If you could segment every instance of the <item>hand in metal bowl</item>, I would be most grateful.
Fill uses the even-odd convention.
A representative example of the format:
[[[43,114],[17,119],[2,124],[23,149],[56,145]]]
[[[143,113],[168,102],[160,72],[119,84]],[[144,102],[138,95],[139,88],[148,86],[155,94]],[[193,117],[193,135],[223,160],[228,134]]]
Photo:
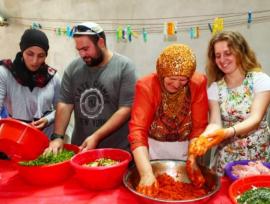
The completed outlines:
[[[166,203],[193,204],[206,202],[207,200],[219,190],[220,186],[220,178],[213,172],[209,169],[204,167],[200,167],[202,171],[202,173],[206,180],[204,187],[208,189],[207,194],[203,196],[191,199],[181,200],[169,200],[163,199],[147,196],[143,194],[136,191],[136,188],[140,181],[140,177],[137,170],[135,166],[133,168],[129,169],[129,171],[124,175],[123,180],[125,186],[133,193],[140,198],[142,202],[147,203],[152,203],[150,204],[157,203]],[[153,171],[156,177],[159,175],[166,173],[168,175],[172,177],[177,181],[180,181],[186,183],[191,183],[187,175],[186,168],[186,162],[178,160],[152,160],[151,163]]]

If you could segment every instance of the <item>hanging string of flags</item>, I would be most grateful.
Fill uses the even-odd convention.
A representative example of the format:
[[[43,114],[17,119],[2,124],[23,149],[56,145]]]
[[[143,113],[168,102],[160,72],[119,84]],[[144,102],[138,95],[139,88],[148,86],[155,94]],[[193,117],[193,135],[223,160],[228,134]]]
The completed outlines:
[[[214,17],[214,14],[210,15],[200,16],[174,17],[169,18],[145,19],[118,19],[106,20],[106,22],[101,20],[95,21],[101,24],[117,28],[113,30],[105,29],[106,33],[115,34],[117,42],[127,42],[131,43],[134,38],[137,39],[142,37],[143,41],[147,42],[149,38],[149,34],[154,33],[163,33],[163,41],[176,41],[179,36],[179,33],[184,32],[188,32],[191,39],[197,39],[200,37],[202,30],[208,30],[213,35],[223,30],[225,25],[226,27],[233,26],[242,25],[247,24],[249,29],[252,23],[270,21],[270,10],[261,11],[257,11],[253,12],[250,10],[247,12],[234,14],[223,14],[217,15],[223,17]],[[54,31],[57,36],[65,36],[71,39],[72,35],[72,27],[69,22],[65,27],[61,26],[54,28],[46,27],[42,26],[40,22],[45,22],[46,24],[46,19],[35,19],[35,22],[32,22],[31,27],[37,29],[41,29]],[[28,18],[9,17],[14,21],[23,20],[32,20]],[[47,21],[54,22],[61,21],[60,19],[47,19]],[[121,22],[127,20],[130,22],[129,23]],[[196,18],[196,20],[189,20],[192,18]],[[254,13],[256,13],[256,18],[254,18]],[[1,24],[1,18],[0,20],[0,26]],[[117,20],[117,23],[113,22]],[[245,19],[242,17],[246,16]],[[264,15],[267,13],[269,15]],[[72,22],[76,22],[71,20],[70,20]]]

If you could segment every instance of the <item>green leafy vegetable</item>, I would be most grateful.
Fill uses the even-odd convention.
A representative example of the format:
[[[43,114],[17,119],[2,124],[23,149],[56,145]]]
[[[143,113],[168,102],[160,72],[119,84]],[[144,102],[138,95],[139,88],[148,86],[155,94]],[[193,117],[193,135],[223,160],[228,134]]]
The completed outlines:
[[[55,155],[56,154],[51,153],[47,155],[40,155],[37,159],[29,161],[25,161],[19,162],[20,165],[25,166],[39,166],[51,164],[58,163],[63,161],[68,160],[75,154],[73,151],[68,151],[70,150],[63,149],[63,151]]]
[[[259,188],[255,188],[247,191],[242,194],[237,200],[238,203],[241,204],[269,204],[270,202],[270,188],[265,187],[261,187]]]

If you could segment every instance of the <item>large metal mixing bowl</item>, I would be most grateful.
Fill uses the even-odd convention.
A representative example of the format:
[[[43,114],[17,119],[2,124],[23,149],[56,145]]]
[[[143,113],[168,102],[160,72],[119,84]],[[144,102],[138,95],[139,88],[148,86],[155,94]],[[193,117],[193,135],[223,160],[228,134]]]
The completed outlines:
[[[150,197],[137,192],[135,189],[139,182],[140,177],[135,166],[130,168],[128,172],[124,175],[123,180],[125,187],[129,189],[133,193],[144,203],[155,204],[162,204],[166,203],[175,204],[198,204],[207,203],[207,200],[213,195],[220,189],[220,179],[214,172],[209,169],[205,167],[200,167],[204,176],[206,180],[205,186],[210,190],[207,195],[195,199],[185,200],[166,200]],[[171,176],[176,180],[181,181],[186,183],[190,183],[186,171],[186,162],[179,160],[152,160],[151,163],[155,176],[160,175],[158,174],[166,173]]]

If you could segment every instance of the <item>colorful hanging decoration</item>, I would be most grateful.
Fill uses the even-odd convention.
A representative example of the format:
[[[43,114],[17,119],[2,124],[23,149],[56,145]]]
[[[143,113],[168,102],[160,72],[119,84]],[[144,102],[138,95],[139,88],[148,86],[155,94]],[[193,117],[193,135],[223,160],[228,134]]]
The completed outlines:
[[[0,15],[0,26],[7,26],[8,24],[7,19]]]
[[[253,18],[252,11],[248,11],[248,20],[247,18],[248,28],[249,28],[253,20]]]
[[[214,19],[212,34],[214,35],[218,32],[219,32],[223,31],[224,27],[224,20],[225,19],[221,18],[218,17]]]
[[[163,32],[164,40],[167,41],[176,41],[178,34],[179,30],[183,30],[189,34],[191,39],[195,39],[199,38],[201,31],[207,29],[206,25],[199,28],[193,25],[188,25],[186,24],[194,21],[183,21],[181,25],[180,29],[176,29],[178,24],[175,20],[171,20],[164,22],[164,26],[157,26],[150,22],[150,19],[143,19],[145,20],[142,25],[139,21],[130,25],[128,22],[125,23],[129,24],[124,27],[124,25],[120,26],[116,29],[116,38],[117,42],[131,42],[135,40],[134,38],[139,38],[141,34],[145,43],[148,41],[148,33],[143,26],[146,26],[149,32],[158,33]],[[206,18],[204,16],[198,15],[196,16],[201,24],[204,22],[208,24],[208,28],[213,35],[220,32],[224,29],[224,19],[228,19],[234,17],[235,19],[230,20],[228,26],[243,25],[247,24],[248,28],[252,23],[262,22],[267,20],[266,15],[263,15],[264,12],[270,12],[268,11],[253,11],[249,10],[244,13],[239,13],[241,14],[236,16],[228,15],[223,13],[219,15],[224,15],[224,18],[217,17],[215,18],[216,13],[212,15],[214,19],[213,23],[209,23],[209,17]],[[72,36],[72,28],[68,25],[61,27],[53,28],[55,27],[47,27],[50,25],[42,25],[36,22],[30,22],[30,25],[27,26],[36,29],[43,29],[51,31],[55,31],[57,36],[66,36],[70,39]],[[8,25],[7,19],[3,18],[0,13],[0,26]],[[41,23],[46,22],[46,20],[50,23],[52,19],[40,19]],[[241,19],[239,22],[239,16],[244,16],[246,20],[242,21]],[[20,23],[21,22],[17,18],[13,21]],[[255,21],[254,14],[256,14],[256,19],[258,18],[259,21]],[[29,20],[29,18],[19,18],[23,20]],[[138,26],[138,28],[133,28],[133,24],[134,25]],[[178,19],[181,17],[175,17],[172,19]],[[161,18],[157,20],[164,20],[164,18]],[[199,17],[205,18],[203,19],[199,19]],[[114,25],[114,19],[112,19]],[[135,20],[140,20],[138,19],[132,19]],[[72,20],[73,24],[75,21]],[[56,20],[55,22],[60,22]],[[62,23],[64,21],[59,21]],[[9,17],[12,19],[13,17]]]
[[[32,29],[42,29],[42,28],[41,24],[33,22],[31,26]]]
[[[69,25],[65,27],[61,27],[55,28],[55,32],[57,36],[64,36],[71,37],[73,36],[72,29]]]
[[[199,38],[199,36],[200,32],[199,27],[191,27],[189,33],[190,33],[190,37],[191,39],[195,39]]]
[[[68,26],[67,24],[66,29],[66,35],[69,39],[70,38],[73,36],[72,29],[69,24]]]
[[[64,36],[67,34],[66,27],[62,27],[61,30],[61,35],[65,35]]]
[[[164,31],[163,29],[164,39],[166,41],[176,41],[177,39],[177,29],[176,27],[177,23],[173,21],[169,21],[171,22],[164,23]]]
[[[137,39],[138,39],[140,34],[138,33],[140,32],[132,31],[132,36]]]
[[[122,31],[122,40],[125,41],[127,40],[127,28],[124,28]]]
[[[55,31],[57,36],[61,36],[61,28],[59,27],[55,29]]]
[[[252,16],[252,11],[248,11],[248,22],[249,24],[252,23],[252,19],[253,21]]]
[[[148,38],[148,34],[145,28],[144,27],[142,31],[143,37],[143,39],[145,43],[147,42]]]
[[[212,26],[209,22],[208,24],[208,28],[212,34],[213,31]]]
[[[167,35],[170,36],[174,35],[175,33],[175,23],[173,22],[167,22]]]
[[[127,30],[127,34],[128,40],[130,43],[132,40],[132,30],[130,25],[128,25],[126,29]]]
[[[118,26],[116,30],[116,38],[117,42],[132,42],[132,37],[137,38],[139,37],[139,33],[132,30],[132,27],[129,25],[127,25],[123,30],[122,26]]]
[[[117,42],[121,42],[120,41],[123,37],[122,38],[123,32],[122,26],[118,26],[117,30],[116,31],[116,38]]]

